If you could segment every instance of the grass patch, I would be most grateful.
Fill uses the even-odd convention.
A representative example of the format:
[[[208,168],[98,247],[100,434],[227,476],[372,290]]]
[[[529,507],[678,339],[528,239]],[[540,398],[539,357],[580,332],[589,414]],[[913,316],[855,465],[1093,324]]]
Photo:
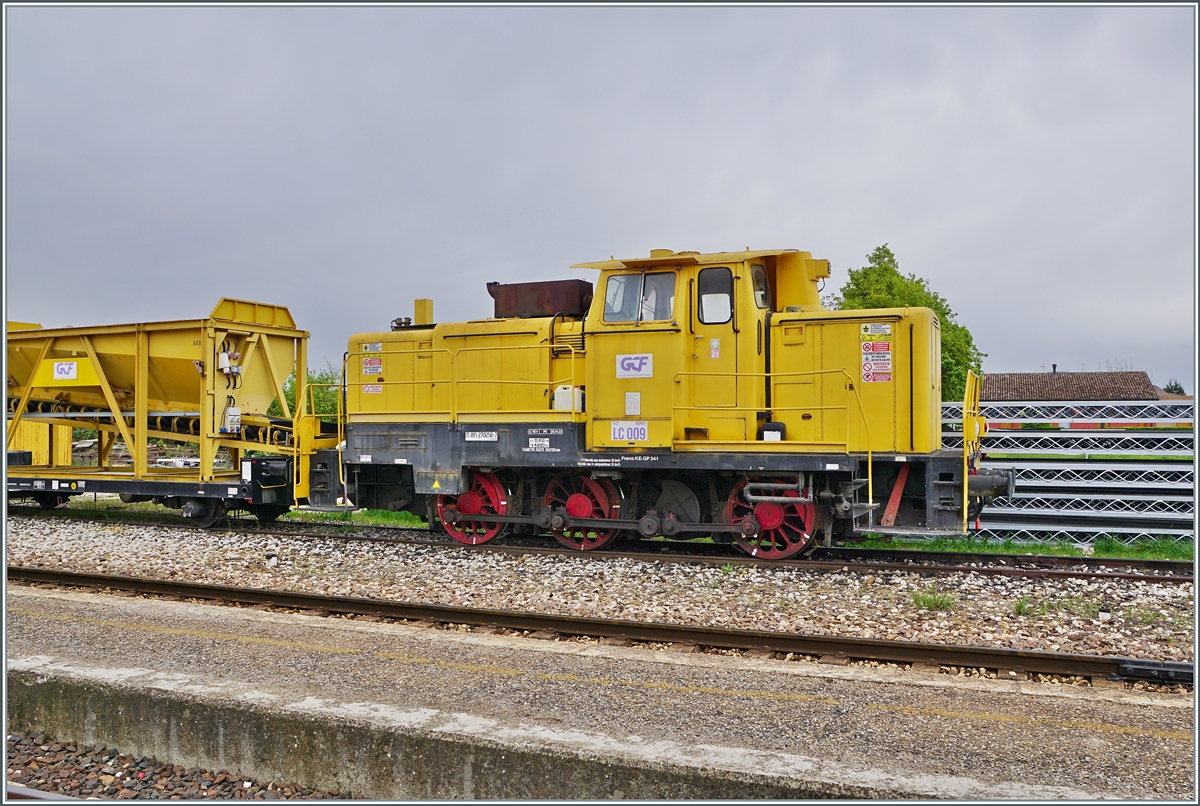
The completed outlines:
[[[1145,608],[1126,608],[1121,615],[1126,621],[1135,622],[1147,625],[1167,624],[1173,626],[1177,624],[1176,619],[1166,613],[1156,610],[1152,610]]]
[[[926,591],[922,592],[913,592],[911,596],[914,605],[919,609],[950,611],[954,609],[956,604],[954,598],[949,594],[940,593],[935,591]]]
[[[1043,615],[1049,611],[1044,603],[1034,603],[1027,597],[1022,597],[1015,603],[1013,612],[1017,615],[1022,616],[1036,616]]]
[[[367,510],[332,512],[325,512],[293,510],[280,518],[280,522],[316,522],[346,525],[391,526],[405,528],[425,528],[427,522],[407,511],[395,512],[384,510]]]
[[[720,572],[725,575],[731,574],[734,569],[733,563],[726,563],[720,567]]]
[[[81,518],[97,517],[102,520],[119,519],[133,522],[176,519],[181,523],[191,523],[183,518],[179,510],[148,502],[124,503],[115,495],[102,494],[96,497],[89,493],[70,497],[67,503],[53,510],[64,517]],[[414,529],[425,528],[425,521],[408,512],[394,512],[383,510],[369,510],[330,512],[320,512],[294,510],[280,517],[278,523],[302,523],[307,522],[349,526],[389,526]],[[41,510],[30,500],[22,503],[35,510]],[[10,505],[10,511],[20,511]]]
[[[937,551],[952,553],[987,553],[1020,555],[1025,554],[1052,554],[1066,556],[1083,556],[1083,549],[1076,544],[1063,542],[1042,544],[1027,544],[1010,541],[998,542],[987,542],[967,537],[959,538],[940,537],[929,539],[914,538],[910,540],[895,538],[889,541],[873,538],[854,545],[872,549],[884,549]]]
[[[1031,617],[1042,616],[1052,612],[1064,612],[1087,619],[1094,619],[1098,617],[1102,604],[1098,601],[1090,601],[1081,597],[1067,597],[1046,601],[1034,601],[1026,597],[1022,597],[1014,603],[1013,611],[1015,615]]]
[[[1100,601],[1091,601],[1078,597],[1065,597],[1057,600],[1053,603],[1058,610],[1064,611],[1083,618],[1094,619],[1098,617],[1101,605]]]
[[[1083,546],[1068,542],[1037,543],[989,542],[964,537],[964,538],[905,539],[897,538],[886,540],[870,538],[854,546],[871,549],[919,550],[958,553],[974,553],[1028,555],[1087,556]],[[1107,536],[1099,536],[1093,544],[1094,556],[1105,558],[1140,559],[1155,559],[1189,561],[1194,559],[1194,541],[1178,541],[1168,536],[1142,539],[1126,544]]]
[[[1100,536],[1094,541],[1095,556],[1104,557],[1139,559],[1157,559],[1190,561],[1194,559],[1194,541],[1178,541],[1171,537],[1165,536],[1139,540],[1127,545],[1107,536]]]

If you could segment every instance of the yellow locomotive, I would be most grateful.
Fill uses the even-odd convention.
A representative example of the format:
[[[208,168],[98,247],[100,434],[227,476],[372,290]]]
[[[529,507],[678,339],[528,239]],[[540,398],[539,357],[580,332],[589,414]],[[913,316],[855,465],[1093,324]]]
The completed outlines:
[[[413,511],[466,544],[484,543],[508,529],[549,531],[565,545],[584,550],[601,547],[621,535],[716,538],[760,557],[782,559],[834,538],[863,533],[962,533],[971,510],[1011,489],[1011,473],[980,471],[972,454],[979,442],[968,433],[966,453],[941,450],[940,327],[934,311],[924,308],[833,311],[820,303],[818,281],[829,276],[829,262],[792,249],[705,254],[654,249],[649,257],[573,265],[599,271],[597,285],[577,280],[487,286],[495,301],[495,318],[434,325],[431,301],[418,299],[414,319],[397,319],[386,332],[356,334],[349,341],[345,379],[345,447],[341,459],[347,497],[359,506]],[[979,421],[964,412],[965,428],[979,428]],[[333,455],[320,467],[337,468]],[[978,394],[972,375],[967,395]]]

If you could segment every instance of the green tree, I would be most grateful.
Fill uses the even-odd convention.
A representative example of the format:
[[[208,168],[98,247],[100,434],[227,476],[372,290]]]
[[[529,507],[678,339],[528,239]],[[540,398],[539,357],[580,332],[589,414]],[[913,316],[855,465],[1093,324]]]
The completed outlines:
[[[969,330],[958,322],[946,299],[928,287],[927,281],[912,274],[902,275],[896,258],[886,243],[868,255],[868,266],[849,270],[849,278],[838,294],[826,297],[823,301],[828,308],[847,310],[902,307],[906,306],[931,308],[938,315],[941,328],[942,400],[960,401],[963,397],[968,369],[981,374],[982,359],[987,356],[977,348]]]
[[[325,369],[316,371],[310,368],[307,371],[307,382],[310,386],[309,400],[310,404],[310,414],[336,414],[340,387],[340,371],[327,363]],[[295,413],[296,403],[295,373],[293,370],[284,384],[284,394],[291,412]],[[283,416],[277,397],[268,408],[267,414],[271,416]]]
[[[1163,387],[1163,391],[1169,393],[1182,395],[1186,394],[1183,386],[1177,379],[1173,378]]]

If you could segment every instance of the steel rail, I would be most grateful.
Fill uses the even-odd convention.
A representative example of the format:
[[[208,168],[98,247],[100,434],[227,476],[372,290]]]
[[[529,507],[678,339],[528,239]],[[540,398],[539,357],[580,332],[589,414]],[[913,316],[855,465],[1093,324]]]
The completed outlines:
[[[562,635],[617,638],[633,641],[810,655],[833,660],[866,660],[923,665],[995,669],[1023,673],[1053,674],[1117,680],[1145,680],[1192,685],[1194,664],[1109,656],[1098,656],[990,647],[967,646],[652,623],[414,603],[120,576],[8,566],[8,581],[103,589],[247,605],[263,605],[329,614],[349,614],[427,622],[458,624],[534,632],[547,631]]]
[[[818,548],[813,557],[827,556],[846,558],[838,560],[809,559],[765,560],[733,553],[697,554],[700,544],[687,545],[681,541],[648,542],[647,548],[657,546],[660,552],[605,549],[587,552],[555,546],[516,546],[492,542],[476,545],[440,540],[385,536],[345,532],[294,532],[269,529],[241,528],[231,524],[220,531],[263,537],[350,540],[442,549],[456,549],[520,555],[540,555],[582,557],[603,560],[627,559],[648,562],[664,562],[766,567],[822,571],[837,571],[849,568],[861,572],[899,572],[932,574],[971,573],[1039,579],[1052,578],[1108,579],[1171,584],[1185,584],[1194,582],[1193,564],[1181,561],[1083,557],[1059,557],[1050,555],[979,554],[910,550]],[[187,524],[139,522],[145,525],[213,532],[218,530]],[[419,528],[408,529],[388,526],[358,525],[349,528],[358,530],[425,531]],[[1140,568],[1158,573],[1138,573],[1115,570],[1111,568]],[[1104,566],[1103,570],[1077,570],[1069,566]],[[893,557],[904,561],[880,562],[877,557]],[[38,512],[37,517],[61,517]]]
[[[1080,566],[1111,568],[1131,568],[1158,572],[1164,574],[1179,574],[1191,576],[1195,565],[1190,561],[1130,558],[1109,558],[1086,556],[1000,554],[900,549],[864,549],[847,547],[843,548],[819,548],[816,553],[823,557],[827,556],[853,560],[892,557],[921,561],[943,561],[961,564],[970,563],[996,563],[1017,565],[1026,563],[1061,568]]]

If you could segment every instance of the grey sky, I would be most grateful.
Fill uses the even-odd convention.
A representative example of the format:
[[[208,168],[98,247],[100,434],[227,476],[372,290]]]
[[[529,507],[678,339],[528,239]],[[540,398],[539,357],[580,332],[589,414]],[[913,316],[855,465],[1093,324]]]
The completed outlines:
[[[1193,8],[126,8],[6,7],[6,268],[8,317],[54,326],[205,316],[221,295],[284,303],[313,336],[311,364],[338,363],[351,333],[384,329],[419,297],[433,297],[439,322],[490,315],[485,283],[594,276],[565,269],[572,262],[647,255],[650,249],[799,248],[833,260],[832,292],[875,246],[888,242],[901,264],[945,296],[987,354],[985,372],[1141,368],[1159,385],[1175,377],[1193,392],[1195,46]]]

